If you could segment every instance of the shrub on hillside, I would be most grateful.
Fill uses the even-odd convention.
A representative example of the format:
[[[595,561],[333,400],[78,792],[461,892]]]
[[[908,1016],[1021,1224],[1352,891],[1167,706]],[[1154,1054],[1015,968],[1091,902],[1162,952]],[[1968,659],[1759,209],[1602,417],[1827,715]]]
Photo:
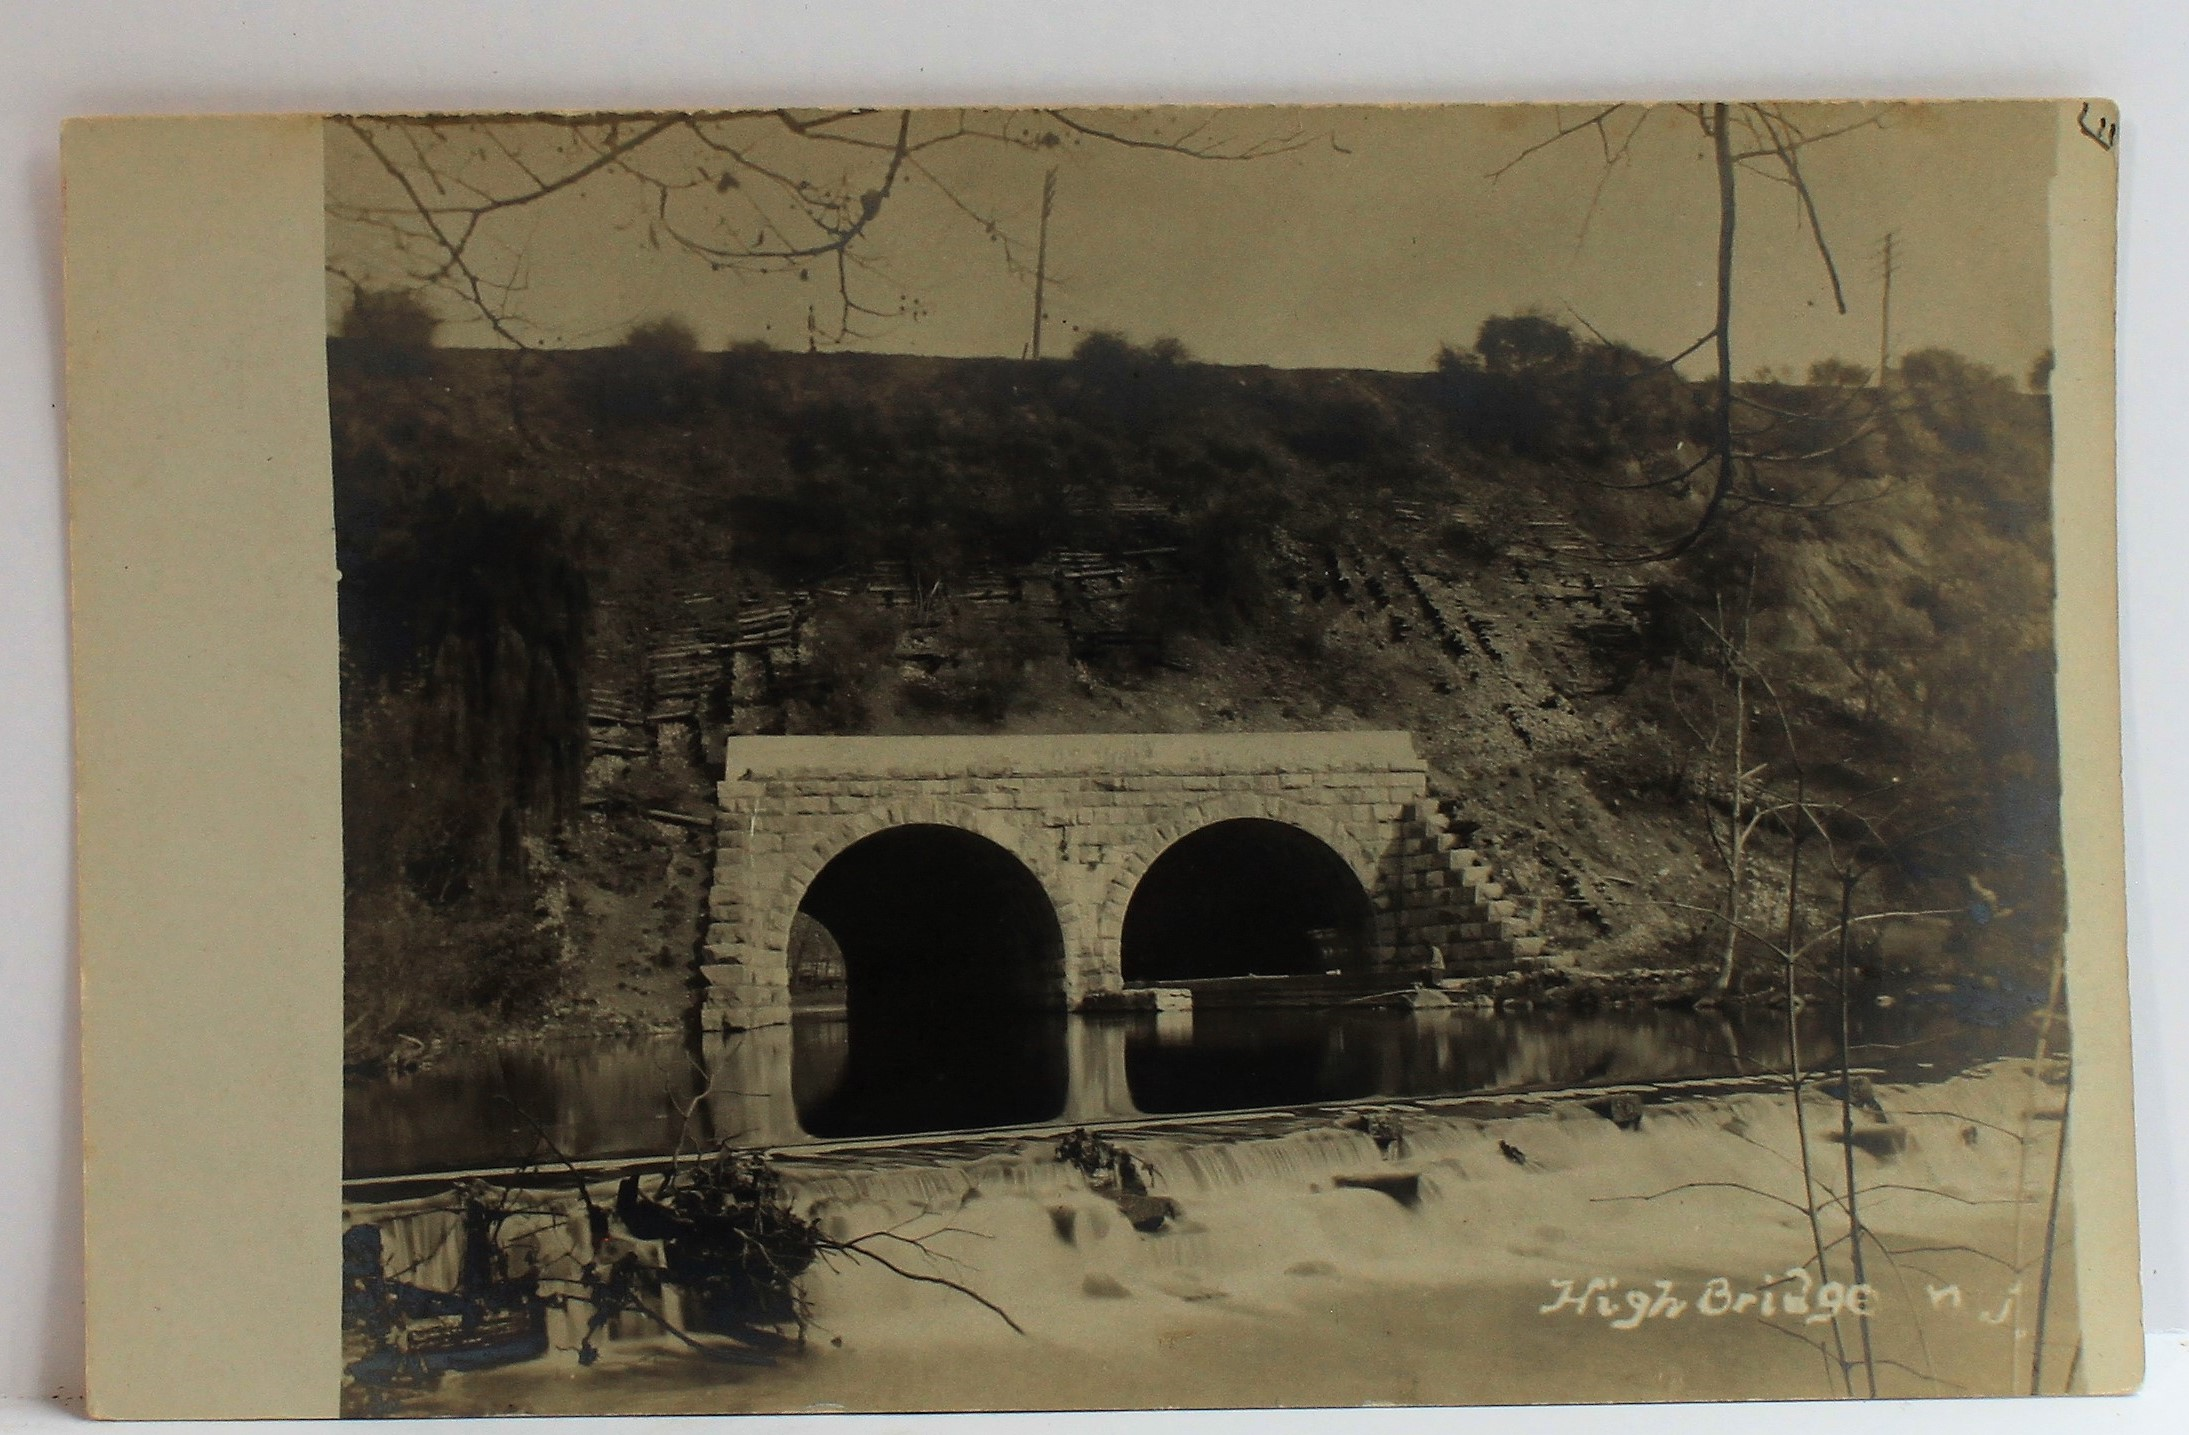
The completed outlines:
[[[340,343],[330,347],[330,354],[343,364],[361,372],[385,376],[418,376],[432,371],[435,338],[441,321],[416,291],[359,289],[354,294],[339,328]]]
[[[854,603],[825,606],[806,621],[801,636],[802,659],[786,687],[800,710],[796,730],[839,734],[863,732],[890,706],[890,692],[896,681],[894,655],[903,627],[889,612]]]
[[[1446,346],[1436,355],[1430,390],[1456,438],[1480,450],[1507,452],[1525,458],[1594,464],[1629,456],[1667,454],[1683,439],[1700,439],[1704,408],[1690,385],[1662,363],[1624,345],[1582,341],[1556,319],[1526,314],[1485,319],[1472,351]]]
[[[451,907],[429,904],[399,885],[351,893],[347,911],[344,972],[344,1063],[369,1064],[383,1060],[409,1040],[422,1043],[482,1018],[505,1022],[538,1014],[562,987],[560,953],[553,933],[534,916],[534,902],[468,901]]]
[[[1000,723],[1020,702],[1028,689],[1031,666],[1061,650],[1055,633],[1016,608],[992,612],[962,612],[949,618],[934,634],[934,648],[947,656],[933,672],[905,682],[906,698],[916,709],[933,714],[946,714],[990,726]]]
[[[708,392],[708,363],[690,326],[677,318],[660,318],[633,325],[620,344],[588,353],[583,393],[590,412],[604,422],[627,425],[687,418],[697,410]]]

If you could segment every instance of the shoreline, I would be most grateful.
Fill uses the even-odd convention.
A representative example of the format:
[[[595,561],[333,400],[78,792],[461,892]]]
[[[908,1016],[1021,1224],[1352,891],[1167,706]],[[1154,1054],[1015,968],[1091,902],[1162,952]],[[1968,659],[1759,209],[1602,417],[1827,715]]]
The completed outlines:
[[[1783,1011],[1788,997],[1780,985],[1718,994],[1709,980],[1709,964],[1648,965],[1639,963],[1606,970],[1550,965],[1500,974],[1445,979],[1436,984],[1457,1008],[1500,1014],[1619,1012],[1645,1010],[1715,1012]],[[604,1042],[693,1033],[698,1007],[688,1002],[667,1015],[642,1017],[623,1012],[570,1008],[519,1022],[481,1022],[419,1042],[374,1059],[345,1062],[343,1072],[346,1086],[432,1070],[441,1059],[486,1051],[531,1049],[566,1042]],[[1896,998],[1882,991],[1879,1008],[1913,1002],[1980,1008],[1995,1021],[2014,1010],[2012,994],[1995,982],[1930,983]],[[794,1014],[841,1014],[841,1002],[794,1004]],[[1292,1010],[1284,1002],[1228,1010]],[[1357,1003],[1337,1001],[1306,1009],[1343,1010]],[[2029,993],[2025,1004],[2033,1011],[2042,1005],[2042,993]],[[1394,983],[1413,981],[1414,976],[1394,973]]]

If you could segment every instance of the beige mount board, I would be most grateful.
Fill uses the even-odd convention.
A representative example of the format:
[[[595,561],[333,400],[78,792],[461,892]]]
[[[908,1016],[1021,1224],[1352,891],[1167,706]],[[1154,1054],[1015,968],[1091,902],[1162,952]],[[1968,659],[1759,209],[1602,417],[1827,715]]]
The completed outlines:
[[[345,1227],[378,1223],[390,1242],[437,1197],[344,1182],[344,790],[329,394],[329,216],[354,225],[357,208],[337,192],[356,173],[358,130],[315,116],[83,119],[63,137],[82,979],[89,1394],[94,1415],[110,1418],[331,1417],[343,1411],[360,1338],[343,1321]],[[1682,1160],[1732,1160],[1723,1131],[1774,1132],[1792,1108],[1767,1086],[1667,1088],[1639,1134],[1616,1129],[1575,1099],[1469,1106],[1454,1097],[1420,1097],[1407,1115],[1420,1148],[1401,1174],[1422,1183],[1418,1211],[1348,1156],[1282,1192],[1183,1183],[1219,1130],[1162,1120],[1129,1127],[1155,1172],[1151,1197],[1046,1170],[1059,1127],[991,1140],[978,1159],[1010,1164],[1037,1194],[966,1204],[967,1220],[1025,1258],[1009,1269],[949,1266],[973,1291],[988,1290],[1031,1334],[1016,1337],[957,1291],[924,1289],[917,1299],[871,1265],[814,1290],[838,1311],[897,1311],[836,1349],[818,1339],[760,1372],[717,1380],[675,1375],[675,1342],[615,1346],[581,1370],[565,1324],[530,1364],[405,1384],[391,1412],[799,1409],[829,1402],[869,1410],[1824,1394],[1765,1373],[1749,1385],[1712,1383],[1724,1334],[1796,1286],[1749,1267],[1756,1251],[1778,1249],[1741,1228],[1659,1208],[1619,1228],[1660,1245],[1661,1269],[1642,1261],[1640,1244],[1559,1267],[1543,1252],[1666,1173],[1606,1137],[1691,1141]],[[1931,1092],[1952,1118],[1911,1114],[1921,1103],[1894,1086],[1882,1093],[1931,1181],[1993,1200],[1968,1132],[2012,1130],[2023,1148],[1998,1223],[2026,1274],[2016,1306],[2004,1288],[1925,1294],[1923,1276],[1878,1278],[1879,1309],[1921,1307],[1927,1340],[2008,1339],[2012,1369],[1982,1356],[1986,1392],[2025,1391],[2035,1344],[2027,1337],[2040,1279],[2055,1300],[2045,1388],[2101,1393],[2133,1389],[2142,1370],[2126,1017],[2116,622],[2113,604],[2113,146],[2119,133],[2110,106],[2097,102],[2000,103],[1982,112],[2023,136],[2016,158],[2049,174],[2030,210],[2048,332],[2066,1010],[2074,1017],[2072,1120],[2060,1169],[2070,1198],[2050,1203],[2059,1028],[2017,1027],[2018,1060]],[[1311,135],[1235,169],[1334,183],[1330,165],[1364,151],[1363,173],[1402,172],[1410,129],[1502,137],[1478,154],[1512,161],[1595,111],[1523,107],[1283,112],[1285,132]],[[1236,1254],[1223,1223],[1267,1221],[1273,1243],[1310,1201],[1355,1202],[1359,1227],[1386,1229],[1385,1266],[1290,1253],[1266,1278],[1229,1265],[1198,1273],[1193,1241]],[[1177,301],[1209,363],[1396,368],[1399,361],[1348,356],[1329,311],[1244,312],[1235,331],[1208,319],[1207,306]],[[1168,142],[1200,124],[1224,129],[1228,112],[1035,112],[1080,136],[1107,166],[1118,135]],[[1284,793],[1285,759],[1198,755],[1211,793],[1234,786],[1273,795],[1204,805],[1211,820],[1272,820]],[[1429,303],[1388,255],[1311,295],[1400,314]],[[1477,1258],[1430,1236],[1439,1191],[1469,1180],[1486,1220],[1508,1224]],[[756,803],[794,799],[809,753],[783,744],[764,751],[781,772],[714,772]],[[1110,736],[1055,749],[1068,769],[1157,760],[1166,739]],[[1362,800],[1363,820],[1433,854],[1456,848],[1446,825],[1400,832],[1421,799]],[[1277,1334],[1245,1358],[1191,1354],[1214,1331],[1228,1340],[1248,1307],[1272,1318]],[[1680,241],[1707,257],[1717,201],[1704,156]],[[1420,732],[1356,735],[1388,744],[1405,783],[1442,771]],[[1316,1343],[1293,1348],[1284,1333],[1300,1289],[1331,1279]],[[1794,1335],[1854,1339],[1863,1320],[1818,1302],[1792,1316]],[[1430,1344],[1360,1338],[1397,1291]],[[1523,1386],[1497,1380],[1490,1366],[1565,1360],[1589,1379]],[[694,955],[697,970],[755,973],[782,956],[751,945]],[[1902,135],[1961,133],[1968,106],[1906,107]],[[538,241],[543,294],[550,260],[597,264],[606,241],[549,236]],[[1809,172],[1818,203],[1863,190],[1859,165],[1833,169],[1823,149]],[[1503,1352],[1443,1384],[1425,1350],[1472,1347]],[[602,316],[575,302],[532,338],[558,349]],[[1326,1112],[1269,1139],[1368,1140]],[[496,342],[456,308],[443,313],[450,342],[490,350]],[[1612,1333],[1629,1314],[1628,1291],[1669,1291],[1683,1313],[1633,1311],[1633,1326]],[[1657,1375],[1616,1375],[1621,1340],[1649,1346]],[[986,799],[983,777],[920,808],[927,817]],[[817,1182],[819,1155],[786,1146],[791,1182]],[[873,187],[839,213],[887,213],[896,190]],[[1102,989],[1116,974],[1089,936],[1083,976]],[[1137,316],[1161,311],[1161,282],[1118,302]],[[1017,339],[954,343],[1010,361],[1026,356]],[[1523,163],[1487,194],[1525,193],[1541,176]],[[1069,216],[1072,153],[1058,162],[1057,223]],[[1302,284],[1318,262],[1272,267],[1269,284]],[[985,752],[1042,750],[1037,729],[1007,750],[968,745],[972,773]],[[1669,108],[1659,118],[1692,130],[1712,107]],[[1764,186],[1740,180],[1744,215],[1765,213]],[[1015,307],[1026,295],[1025,255],[1005,281]],[[1077,1245],[1044,1205],[1078,1211]],[[1394,1283],[1389,1260],[1420,1267],[1422,1284]],[[1170,998],[1130,1021],[1173,1024]],[[1833,128],[1817,106],[1797,116],[1811,133]],[[1514,295],[1510,310],[1542,306],[1552,291]],[[600,1179],[614,1176],[616,1159],[579,1162]],[[1842,1148],[1810,1132],[1836,1173]],[[1837,1128],[1838,1105],[1818,1105],[1811,1119]],[[941,122],[911,111],[898,135]],[[1707,352],[1682,370],[1706,387]],[[1156,1327],[1185,1332],[1154,1355]],[[1016,202],[1013,224],[1035,222],[1032,201]],[[899,765],[931,779],[932,754]],[[1076,1033],[1104,1029],[1094,1016],[1069,1018]],[[1736,1182],[1779,1179],[1728,1165]],[[1708,269],[1679,297],[1691,310]],[[1878,1316],[1878,1338],[1910,1336]]]

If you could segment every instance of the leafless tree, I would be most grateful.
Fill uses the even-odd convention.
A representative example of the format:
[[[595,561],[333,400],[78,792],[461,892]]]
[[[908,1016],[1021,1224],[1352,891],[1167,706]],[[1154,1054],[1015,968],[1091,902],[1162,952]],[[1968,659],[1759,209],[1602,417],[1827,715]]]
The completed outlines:
[[[1910,1260],[1931,1253],[1956,1252],[2002,1267],[2018,1279],[2034,1267],[2039,1274],[2037,1314],[2027,1376],[2031,1393],[2044,1391],[2044,1345],[2065,1180],[2064,1129],[2059,1133],[2048,1190],[2033,1196],[2027,1157],[2036,1143],[2029,1129],[2005,1133],[2020,1146],[2022,1163],[2012,1198],[2018,1219],[2009,1256],[1956,1242],[1898,1247],[1864,1221],[1864,1195],[1916,1190],[1963,1200],[1936,1187],[1899,1182],[1862,1183],[1856,1164],[1859,1122],[1888,1120],[1866,1074],[1854,1066],[1855,946],[1857,928],[1965,915],[1960,909],[1888,905],[1861,910],[1856,895],[1875,876],[1904,861],[1908,850],[1936,834],[1936,826],[1910,830],[1898,783],[1836,802],[1808,795],[1794,721],[1768,676],[1733,630],[1712,632],[1747,675],[1741,688],[1760,694],[1758,706],[1785,742],[1780,777],[1792,782],[1792,796],[1757,788],[1748,811],[1785,829],[1794,840],[1786,880],[1783,930],[1752,921],[1735,902],[1715,909],[1661,900],[1660,904],[1716,922],[1778,969],[1784,1018],[1785,1067],[1771,1074],[1785,1081],[1795,1123],[1793,1170],[1799,1181],[1798,1197],[1739,1182],[1695,1181],[1629,1199],[1653,1200],[1706,1186],[1735,1189],[1796,1211],[1807,1224],[1817,1282],[1832,1282],[1835,1260],[1844,1260],[1852,1287],[1866,1287],[1881,1268],[1907,1289],[1908,1274],[1931,1274]],[[1839,1393],[1878,1397],[1880,1370],[1891,1368],[1935,1382],[1920,1321],[1915,1332],[1925,1348],[1922,1368],[1880,1354],[1868,1318],[1857,1316],[1852,1343],[1833,1312],[1828,1344],[1794,1333],[1819,1351]],[[1802,837],[1806,836],[1836,891],[1836,912],[1823,929],[1806,935],[1800,927]],[[1831,1054],[1821,1067],[1805,1067],[1801,1023],[1806,988],[1825,1001]],[[2061,963],[2057,954],[2031,1071],[2042,1074],[2056,1053],[2054,1026],[2063,1021]],[[1836,1119],[1826,1138],[1840,1147],[1837,1174],[1814,1158],[1808,1106],[1813,1092],[1828,1098]],[[2041,1198],[2047,1213],[2037,1251],[2024,1250],[2021,1208]],[[1966,1112],[1909,1109],[1901,1115],[1978,1120]],[[2022,1331],[2016,1325],[2014,1382],[2021,1381]]]
[[[543,333],[523,312],[531,272],[526,240],[544,204],[582,189],[599,198],[597,222],[632,229],[649,248],[681,254],[718,274],[823,276],[833,290],[833,316],[815,326],[818,341],[836,343],[872,337],[864,326],[918,314],[921,302],[889,280],[871,244],[895,201],[911,186],[926,186],[977,233],[998,246],[1009,273],[1031,283],[1034,246],[940,160],[949,152],[985,148],[1044,167],[1073,145],[1109,146],[1201,161],[1247,161],[1296,149],[1309,141],[1299,132],[1243,138],[1220,132],[1221,119],[1161,112],[761,109],[567,114],[343,116],[332,121],[390,181],[387,202],[330,202],[329,220],[390,254],[410,289],[436,291],[515,349],[535,347]],[[357,288],[369,281],[354,257],[336,253],[329,271]]]
[[[1696,124],[1711,147],[1718,205],[1714,319],[1707,331],[1658,366],[1669,369],[1709,347],[1713,355],[1707,442],[1690,462],[1675,458],[1667,471],[1607,487],[1686,494],[1696,478],[1708,474],[1704,500],[1673,537],[1622,557],[1635,561],[1670,560],[1689,551],[1724,520],[1748,507],[1825,509],[1864,498],[1855,480],[1842,476],[1817,491],[1794,492],[1780,475],[1827,460],[1858,445],[1883,422],[1883,408],[1859,390],[1851,390],[1827,412],[1787,408],[1745,392],[1736,381],[1733,329],[1739,193],[1744,177],[1776,184],[1789,190],[1822,265],[1840,314],[1847,313],[1846,295],[1818,205],[1803,170],[1802,156],[1810,147],[1852,132],[1884,125],[1891,110],[1872,107],[1842,122],[1816,127],[1793,107],[1777,104],[1716,102],[1662,107],[1615,104],[1593,108],[1575,119],[1559,111],[1552,134],[1526,147],[1492,174],[1493,181],[1547,148],[1578,137],[1594,136],[1602,147],[1603,169],[1583,222],[1584,235],[1611,177],[1630,162],[1637,138],[1659,113],[1674,112]]]
[[[1714,621],[1703,619],[1700,624],[1709,636],[1718,687],[1708,719],[1680,710],[1707,766],[1700,777],[1706,833],[1726,875],[1723,922],[1723,952],[1714,991],[1722,999],[1734,987],[1750,876],[1749,851],[1758,827],[1768,819],[1784,815],[1784,804],[1773,800],[1767,790],[1774,764],[1768,755],[1760,761],[1750,733],[1754,711],[1751,688],[1761,682],[1750,652],[1751,602],[1744,594],[1738,613],[1728,613],[1721,598]]]

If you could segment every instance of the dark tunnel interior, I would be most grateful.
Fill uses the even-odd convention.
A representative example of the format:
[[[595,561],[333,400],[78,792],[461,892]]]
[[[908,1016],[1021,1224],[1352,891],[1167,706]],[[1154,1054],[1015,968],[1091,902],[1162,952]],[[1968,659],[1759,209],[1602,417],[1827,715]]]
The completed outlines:
[[[1040,882],[1010,851],[974,833],[944,825],[915,825],[886,830],[853,844],[823,869],[806,894],[799,911],[825,931],[842,954],[842,1011],[802,1010],[794,1020],[794,1093],[802,1126],[825,1138],[1026,1123],[1052,1119],[1064,1109],[1067,1079],[1062,1010],[1063,939],[1056,913]]]
[[[1362,957],[1373,919],[1369,900],[1346,861],[1318,838],[1290,824],[1264,819],[1239,819],[1212,824],[1177,841],[1150,866],[1133,894],[1123,923],[1121,961],[1127,983],[1257,974],[1278,975],[1354,968]]]

